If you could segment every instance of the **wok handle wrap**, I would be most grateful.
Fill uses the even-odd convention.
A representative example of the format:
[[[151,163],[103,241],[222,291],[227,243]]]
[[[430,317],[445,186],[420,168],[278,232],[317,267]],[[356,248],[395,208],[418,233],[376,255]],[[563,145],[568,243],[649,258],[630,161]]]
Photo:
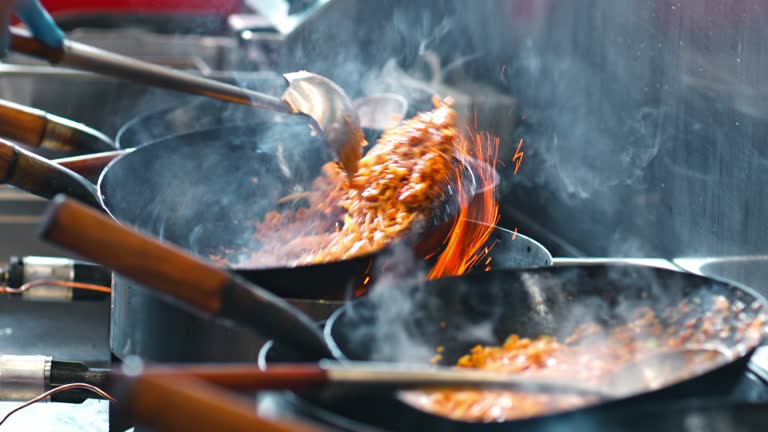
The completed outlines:
[[[117,158],[129,152],[131,150],[113,150],[115,151],[104,152],[80,156],[75,156],[66,158],[56,159],[51,161],[74,172],[86,178],[90,179],[98,177],[107,165]]]
[[[6,138],[31,147],[47,149],[60,152],[89,153],[112,150],[116,147],[112,140],[100,132],[84,125],[34,108],[0,99],[0,137]]]
[[[231,284],[231,276],[226,272],[208,265],[200,259],[120,224],[102,213],[59,195],[52,202],[43,218],[41,238],[74,252],[94,262],[101,264],[138,282],[210,314],[217,314],[221,308],[221,290]]]
[[[142,375],[157,377],[167,381],[185,377],[192,377],[229,390],[241,392],[251,392],[267,390],[305,390],[324,385],[328,382],[328,376],[326,371],[315,364],[310,363],[306,364],[283,364],[272,366],[265,370],[250,364],[217,364],[193,366],[187,365],[173,365],[153,366],[143,370]]]
[[[0,183],[9,184],[25,191],[44,198],[51,198],[60,193],[69,195],[95,207],[101,207],[94,185],[76,174],[41,157],[25,150],[7,141],[0,139]]]
[[[133,419],[136,424],[149,426],[153,429],[171,432],[204,431],[261,432],[317,432],[325,430],[313,425],[291,421],[278,421],[265,419],[258,416],[251,402],[234,396],[215,386],[190,377],[174,377],[170,379],[166,377],[149,375],[140,375],[133,379],[119,382],[117,395],[119,403],[115,406],[122,414]]]

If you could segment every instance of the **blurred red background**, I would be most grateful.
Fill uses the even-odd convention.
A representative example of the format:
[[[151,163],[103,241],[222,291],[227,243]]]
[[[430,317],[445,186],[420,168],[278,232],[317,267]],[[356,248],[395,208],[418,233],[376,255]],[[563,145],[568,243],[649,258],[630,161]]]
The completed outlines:
[[[138,14],[147,13],[152,14],[169,12],[195,14],[217,14],[227,15],[238,11],[242,4],[241,0],[41,0],[41,2],[50,13],[54,15],[60,14],[79,13],[132,13]]]

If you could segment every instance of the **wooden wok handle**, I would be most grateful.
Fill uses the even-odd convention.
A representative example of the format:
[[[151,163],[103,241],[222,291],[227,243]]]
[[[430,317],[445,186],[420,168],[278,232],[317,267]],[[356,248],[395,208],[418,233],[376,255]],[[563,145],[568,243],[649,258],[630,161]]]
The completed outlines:
[[[46,198],[51,198],[57,194],[62,193],[69,195],[96,207],[101,207],[94,185],[76,174],[41,157],[25,150],[7,141],[0,139],[0,183],[8,184],[36,195]]]
[[[56,159],[51,161],[74,172],[86,178],[92,179],[97,178],[108,164],[115,159],[131,151],[129,150],[116,150],[114,151],[104,152],[87,155]]]
[[[41,234],[44,239],[77,253],[86,258],[110,268],[142,284],[146,285],[211,314],[217,314],[221,307],[221,291],[233,281],[227,272],[208,265],[200,259],[120,224],[99,212],[64,197],[56,197],[45,214]]]
[[[143,375],[169,380],[187,377],[195,378],[233,391],[244,392],[250,392],[266,390],[305,390],[318,387],[328,382],[328,376],[326,371],[314,364],[290,364],[272,366],[265,370],[251,364],[222,364],[220,365],[201,365],[197,366],[183,365],[173,365],[153,366],[141,371]],[[112,373],[121,376],[118,372]]]
[[[0,137],[6,138],[31,147],[42,148],[63,152],[89,153],[110,150],[116,147],[112,140],[100,132],[79,123],[33,108],[0,99]]]
[[[307,432],[324,430],[316,426],[294,421],[278,421],[265,419],[258,416],[252,403],[231,395],[215,386],[190,377],[167,377],[142,374],[132,381],[123,386],[123,392],[118,393],[119,403],[115,406],[134,420],[137,424],[149,426],[159,431],[172,432],[205,431],[260,432]]]

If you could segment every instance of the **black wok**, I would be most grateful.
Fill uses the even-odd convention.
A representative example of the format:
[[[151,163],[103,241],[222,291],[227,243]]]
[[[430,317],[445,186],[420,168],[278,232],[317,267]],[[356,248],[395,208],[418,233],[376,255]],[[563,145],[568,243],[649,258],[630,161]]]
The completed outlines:
[[[452,364],[475,344],[499,344],[511,333],[534,337],[542,334],[565,337],[579,324],[596,319],[607,326],[620,325],[628,311],[645,304],[658,311],[668,306],[677,306],[681,300],[698,298],[706,302],[714,295],[723,295],[732,305],[741,304],[748,306],[740,313],[732,316],[751,321],[764,313],[766,302],[762,296],[748,288],[690,274],[642,266],[588,265],[543,268],[519,271],[501,270],[421,283],[401,283],[376,289],[368,296],[339,309],[326,323],[325,334],[332,351],[341,360],[384,360],[429,362],[436,346],[444,346],[443,363]],[[419,410],[394,397],[357,397],[353,400],[320,400],[304,394],[307,403],[329,409],[346,417],[393,430],[506,430],[539,430],[562,425],[588,415],[600,415],[641,402],[666,400],[683,396],[726,394],[746,368],[749,357],[761,341],[729,339],[721,341],[734,351],[733,358],[702,373],[660,389],[583,409],[500,423],[477,423],[451,420]],[[291,360],[282,358],[278,346],[261,356],[274,361]],[[467,331],[471,328],[488,332]]]

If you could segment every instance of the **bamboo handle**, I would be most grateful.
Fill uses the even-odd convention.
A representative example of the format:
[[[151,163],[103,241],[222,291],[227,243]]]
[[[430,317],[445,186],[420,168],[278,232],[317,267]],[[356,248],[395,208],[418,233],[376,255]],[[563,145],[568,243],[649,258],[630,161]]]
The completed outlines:
[[[132,418],[138,424],[149,426],[155,430],[169,432],[208,431],[251,432],[307,432],[324,430],[312,425],[297,422],[267,420],[258,416],[252,403],[232,395],[214,386],[193,378],[185,377],[166,377],[147,375],[141,375],[125,387],[129,390],[124,394],[119,394],[120,399],[117,408]]]
[[[220,365],[201,365],[197,366],[181,365],[168,365],[148,367],[141,374],[168,380],[186,377],[192,377],[234,391],[249,392],[267,390],[307,390],[327,383],[328,377],[325,370],[313,364],[277,365],[264,370],[255,365],[243,364],[224,364]]]
[[[116,150],[114,151],[98,153],[87,155],[56,159],[51,161],[74,172],[86,178],[97,178],[109,163],[120,156],[129,152],[131,150]]]
[[[39,196],[46,198],[51,198],[57,194],[64,193],[96,207],[101,207],[95,187],[89,182],[70,171],[30,152],[24,150],[7,141],[0,139],[0,183],[5,183]]]
[[[169,245],[149,237],[73,200],[58,195],[52,202],[45,214],[41,230],[41,238],[77,253],[92,261],[103,265],[140,283],[211,314],[217,313],[221,307],[221,290],[232,282],[228,273],[207,264],[200,259]]]

